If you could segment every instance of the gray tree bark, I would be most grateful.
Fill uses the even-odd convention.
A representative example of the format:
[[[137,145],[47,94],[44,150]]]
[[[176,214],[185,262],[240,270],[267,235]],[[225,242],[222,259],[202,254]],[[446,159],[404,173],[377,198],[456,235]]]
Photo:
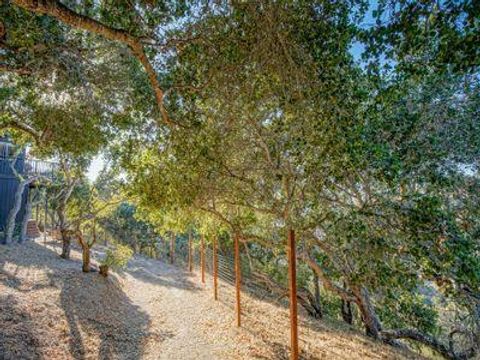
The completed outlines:
[[[68,229],[65,212],[67,203],[75,187],[76,183],[77,182],[73,181],[69,183],[63,195],[60,200],[60,203],[57,209],[57,214],[59,219],[59,223],[60,231],[62,239],[62,252],[60,256],[65,259],[69,259],[70,255],[71,235]]]
[[[382,329],[381,323],[377,316],[373,305],[370,298],[368,291],[365,287],[361,286],[353,286],[352,291],[355,296],[357,305],[360,311],[367,335],[372,337],[376,339],[380,339],[380,333]]]
[[[22,220],[21,232],[19,240],[19,242],[22,242],[28,240],[27,235],[28,221],[30,220],[32,213],[32,201],[29,199],[27,199],[25,214],[23,219]]]

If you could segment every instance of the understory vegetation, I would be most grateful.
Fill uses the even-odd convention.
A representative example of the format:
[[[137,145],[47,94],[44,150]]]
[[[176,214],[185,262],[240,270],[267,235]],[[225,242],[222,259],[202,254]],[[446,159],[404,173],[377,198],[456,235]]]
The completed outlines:
[[[57,178],[44,183],[64,248],[61,256],[68,259],[70,242],[78,240],[83,252],[83,272],[90,271],[90,250],[96,242],[114,238],[118,248],[107,254],[103,266],[124,266],[132,251],[157,258],[170,237],[204,236],[209,245],[216,238],[221,254],[232,255],[234,237],[241,239],[241,251],[272,293],[287,290],[286,240],[290,229],[296,233],[299,302],[312,317],[338,319],[365,331],[368,336],[394,346],[404,346],[452,359],[468,359],[479,355],[480,332],[480,7],[473,1],[344,0],[340,1],[100,1],[10,0],[0,4],[0,131],[38,157],[58,161]],[[99,153],[105,165],[93,184],[86,177],[86,168]]]

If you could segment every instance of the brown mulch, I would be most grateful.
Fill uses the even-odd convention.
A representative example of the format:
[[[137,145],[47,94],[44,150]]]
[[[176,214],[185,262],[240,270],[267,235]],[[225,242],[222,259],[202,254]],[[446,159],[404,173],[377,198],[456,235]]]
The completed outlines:
[[[87,274],[81,272],[80,251],[72,250],[72,260],[67,261],[60,258],[58,244],[50,243],[46,246],[40,241],[0,247],[0,359],[261,359],[288,359],[289,330],[288,309],[244,294],[242,298],[243,311],[242,328],[235,328],[234,289],[221,281],[218,303],[214,301],[209,277],[206,286],[202,286],[196,275],[158,261],[137,257],[131,260],[127,270],[104,278],[95,272]],[[305,359],[401,359],[414,358],[413,354],[399,351],[371,340],[342,324],[321,322],[302,317],[300,329],[301,356]],[[98,246],[93,258],[103,255],[104,248]]]

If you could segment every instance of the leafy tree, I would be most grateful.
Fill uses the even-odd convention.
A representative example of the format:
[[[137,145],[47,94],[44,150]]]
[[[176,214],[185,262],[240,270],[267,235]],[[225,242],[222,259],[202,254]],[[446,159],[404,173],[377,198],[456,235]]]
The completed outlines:
[[[110,149],[112,158],[125,170],[125,189],[131,203],[122,203],[104,222],[115,232],[129,234],[122,242],[144,236],[147,243],[153,228],[160,232],[193,230],[215,233],[218,225],[240,236],[256,262],[278,282],[283,282],[285,239],[289,229],[296,229],[302,261],[300,284],[320,281],[324,289],[341,298],[343,317],[351,323],[355,313],[348,307],[354,303],[368,335],[392,344],[403,338],[426,344],[448,358],[472,358],[480,335],[478,211],[479,108],[478,59],[478,13],[472,2],[379,1],[377,6],[364,1],[260,2],[221,3],[211,8],[182,2],[75,2],[16,0],[2,9],[22,19],[34,19],[34,44],[43,43],[45,35],[58,32],[69,40],[53,42],[55,49],[70,42],[75,49],[85,45],[99,66],[80,63],[95,74],[110,63],[110,53],[120,70],[103,78],[92,75],[86,83],[96,85],[98,104],[87,113],[87,141],[78,140],[78,154],[92,154],[106,143],[106,136],[117,135]],[[8,80],[12,84],[1,96],[6,114],[0,119],[4,125],[28,134],[47,150],[50,138],[54,150],[76,153],[61,137],[72,134],[72,127],[57,124],[65,113],[73,120],[88,101],[75,93],[79,85],[66,77],[45,83],[37,69],[30,70],[16,51],[15,35],[22,27],[6,23],[1,34],[7,34]],[[51,82],[58,85],[58,94],[69,93],[75,106],[69,107],[49,104],[49,117],[39,97]],[[474,320],[468,324],[454,320],[439,324],[441,308],[431,298],[452,302],[457,312]],[[30,117],[22,124],[14,111],[16,97]],[[351,48],[358,41],[365,49],[361,60],[355,60]],[[118,98],[100,90],[107,84],[122,91]],[[459,349],[453,343],[461,336],[474,339]],[[47,52],[39,57],[46,62],[52,57],[55,69],[58,58]],[[376,21],[370,27],[362,22],[370,16]],[[122,78],[132,82],[122,89]],[[36,46],[28,45],[27,58]]]

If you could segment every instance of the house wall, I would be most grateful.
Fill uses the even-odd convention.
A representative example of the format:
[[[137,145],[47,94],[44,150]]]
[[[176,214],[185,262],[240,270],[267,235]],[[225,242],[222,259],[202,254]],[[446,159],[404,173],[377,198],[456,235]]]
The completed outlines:
[[[15,193],[17,189],[19,184],[18,180],[14,178],[10,178],[0,177],[0,231],[3,231],[5,228],[8,216],[9,213],[14,204],[15,197]],[[27,199],[29,189],[27,188],[23,195],[22,204],[21,210],[19,212],[16,219],[17,223],[20,223],[25,213],[25,207]]]
[[[10,154],[5,143],[1,137],[0,139],[0,145],[1,143],[0,152],[0,231],[4,231],[9,213],[14,204],[15,198],[15,194],[19,185],[19,181],[15,176],[10,166],[11,161]],[[20,223],[25,213],[26,202],[28,197],[28,193],[29,189],[27,188],[23,195],[21,211],[20,209],[16,219],[17,223]],[[15,165],[16,172],[22,173],[24,168],[24,160],[25,154],[21,154]]]

